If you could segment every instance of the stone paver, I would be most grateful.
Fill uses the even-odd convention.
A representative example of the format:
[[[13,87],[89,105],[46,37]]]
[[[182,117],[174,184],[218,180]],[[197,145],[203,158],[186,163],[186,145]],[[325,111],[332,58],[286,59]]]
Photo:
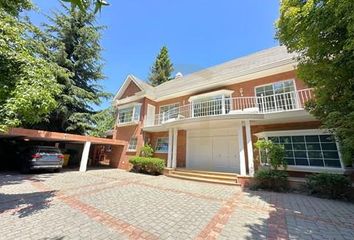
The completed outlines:
[[[317,198],[295,194],[287,194],[257,191],[242,191],[240,187],[218,185],[187,181],[160,176],[147,176],[114,169],[101,169],[81,173],[74,171],[65,171],[61,173],[22,175],[14,173],[0,173],[0,239],[142,239],[231,239],[354,239],[354,204]]]

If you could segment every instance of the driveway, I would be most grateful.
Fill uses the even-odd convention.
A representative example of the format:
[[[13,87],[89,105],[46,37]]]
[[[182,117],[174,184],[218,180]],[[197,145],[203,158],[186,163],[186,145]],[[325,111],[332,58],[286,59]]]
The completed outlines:
[[[94,170],[83,173],[73,171],[51,174],[18,175],[14,173],[8,174],[0,173],[0,239],[121,239],[299,239],[354,239],[354,205],[349,203],[321,199],[295,194],[286,194],[256,191],[243,191],[237,187],[187,181],[160,176],[156,177],[136,174],[114,169]]]

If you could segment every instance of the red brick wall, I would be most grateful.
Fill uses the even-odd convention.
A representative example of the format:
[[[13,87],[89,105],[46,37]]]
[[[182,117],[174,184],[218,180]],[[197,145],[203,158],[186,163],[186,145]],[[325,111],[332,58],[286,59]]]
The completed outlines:
[[[120,99],[124,99],[124,98],[132,96],[136,93],[141,91],[141,90],[135,83],[131,81],[123,94]]]

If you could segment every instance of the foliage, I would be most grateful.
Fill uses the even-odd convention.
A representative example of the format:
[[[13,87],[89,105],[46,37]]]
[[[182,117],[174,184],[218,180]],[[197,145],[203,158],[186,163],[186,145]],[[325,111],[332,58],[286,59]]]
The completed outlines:
[[[31,1],[29,0],[0,0],[0,9],[4,10],[4,11],[13,16],[18,17],[19,13],[23,12],[25,10],[31,10],[33,7],[33,5]]]
[[[112,129],[113,129],[115,121],[115,115],[116,115],[114,110],[113,107],[112,107],[105,109],[91,116],[93,124],[90,131],[89,129],[88,131],[88,135],[99,137],[105,137],[107,132],[108,131]]]
[[[145,144],[140,150],[140,156],[145,157],[152,157],[154,152],[153,148],[148,144]]]
[[[289,51],[297,53],[299,63],[297,72],[299,77],[305,81],[309,86],[314,88],[316,99],[312,101],[307,105],[307,109],[319,119],[320,119],[324,128],[333,129],[341,144],[345,152],[343,155],[348,165],[352,162],[354,150],[354,39],[354,1],[314,0],[309,1],[297,0],[285,0],[281,1],[280,17],[277,23],[277,36],[281,43],[287,46]]]
[[[154,65],[152,66],[151,71],[149,78],[150,83],[154,86],[157,86],[167,81],[171,80],[171,75],[174,69],[173,70],[173,65],[170,60],[168,53],[168,50],[166,46],[163,46],[156,58]]]
[[[269,169],[267,168],[266,168],[258,170],[255,174],[255,185],[251,187],[255,188],[253,189],[258,189],[258,188],[262,189],[266,189],[276,191],[286,191],[288,188],[288,176],[287,172],[283,171]]]
[[[284,157],[285,157],[285,153],[284,146],[279,144],[274,144],[272,141],[268,140],[259,140],[255,143],[255,147],[260,150],[263,155],[264,159],[262,159],[265,163],[269,163],[271,167],[276,171],[279,167],[283,167],[285,170],[287,167],[287,163]]]
[[[109,4],[107,1],[103,0],[61,0],[65,2],[70,2],[72,6],[72,9],[75,9],[77,6],[82,12],[86,11],[89,6],[94,5],[95,7],[94,13],[95,13],[102,10],[100,9],[104,6],[108,6]]]
[[[30,1],[12,1],[0,0],[0,83],[0,131],[5,131],[10,127],[14,127],[26,124],[33,124],[43,120],[57,105],[55,98],[60,92],[59,86],[55,81],[57,76],[65,76],[68,74],[55,63],[46,59],[45,55],[49,52],[41,38],[42,32],[28,21],[26,18],[20,16],[21,11],[30,9],[32,5]]]
[[[111,96],[102,91],[101,87],[96,83],[104,78],[102,71],[101,52],[100,40],[102,27],[95,25],[95,17],[94,13],[88,11],[82,12],[76,9],[71,10],[63,5],[64,12],[56,12],[53,17],[50,17],[51,25],[45,25],[48,36],[46,40],[51,52],[48,56],[48,61],[53,61],[70,72],[70,76],[62,76],[58,75],[56,79],[62,90],[62,94],[56,99],[58,103],[58,107],[51,115],[48,121],[44,121],[31,127],[39,129],[80,134],[84,134],[96,124],[92,118],[95,112],[91,106],[100,104],[102,98]]]
[[[351,181],[346,177],[342,175],[338,174],[322,173],[311,175],[307,177],[306,185],[310,194],[314,194],[323,197],[335,199],[342,198],[346,198],[348,195],[351,188]]]
[[[132,171],[140,173],[143,173],[153,175],[157,175],[162,174],[165,165],[165,161],[164,160],[159,158],[143,157],[142,157],[137,156],[132,158],[128,161],[133,165]]]

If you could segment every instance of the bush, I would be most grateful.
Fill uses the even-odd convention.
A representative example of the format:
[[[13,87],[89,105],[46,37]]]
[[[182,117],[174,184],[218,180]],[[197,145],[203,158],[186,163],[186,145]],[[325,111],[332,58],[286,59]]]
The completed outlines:
[[[287,163],[285,159],[285,153],[284,146],[279,144],[276,144],[269,140],[259,140],[255,143],[255,147],[261,151],[261,153],[264,157],[263,162],[269,164],[272,168],[272,169],[276,170],[280,167],[283,167],[285,170],[287,167]]]
[[[152,157],[154,152],[153,148],[148,144],[144,145],[140,150],[140,156],[143,157]]]
[[[153,175],[157,175],[162,174],[165,165],[165,161],[164,160],[159,158],[143,157],[142,157],[137,156],[132,158],[128,161],[133,165],[132,171],[135,172],[148,174]]]
[[[267,169],[265,168],[257,171],[255,175],[255,185],[251,188],[256,189],[264,189],[276,191],[280,192],[282,191],[286,191],[288,188],[288,176],[287,172],[278,170]]]
[[[338,174],[322,173],[311,175],[307,177],[306,185],[309,192],[311,194],[333,199],[343,199],[347,198],[350,192],[351,188],[351,182],[347,177]]]

